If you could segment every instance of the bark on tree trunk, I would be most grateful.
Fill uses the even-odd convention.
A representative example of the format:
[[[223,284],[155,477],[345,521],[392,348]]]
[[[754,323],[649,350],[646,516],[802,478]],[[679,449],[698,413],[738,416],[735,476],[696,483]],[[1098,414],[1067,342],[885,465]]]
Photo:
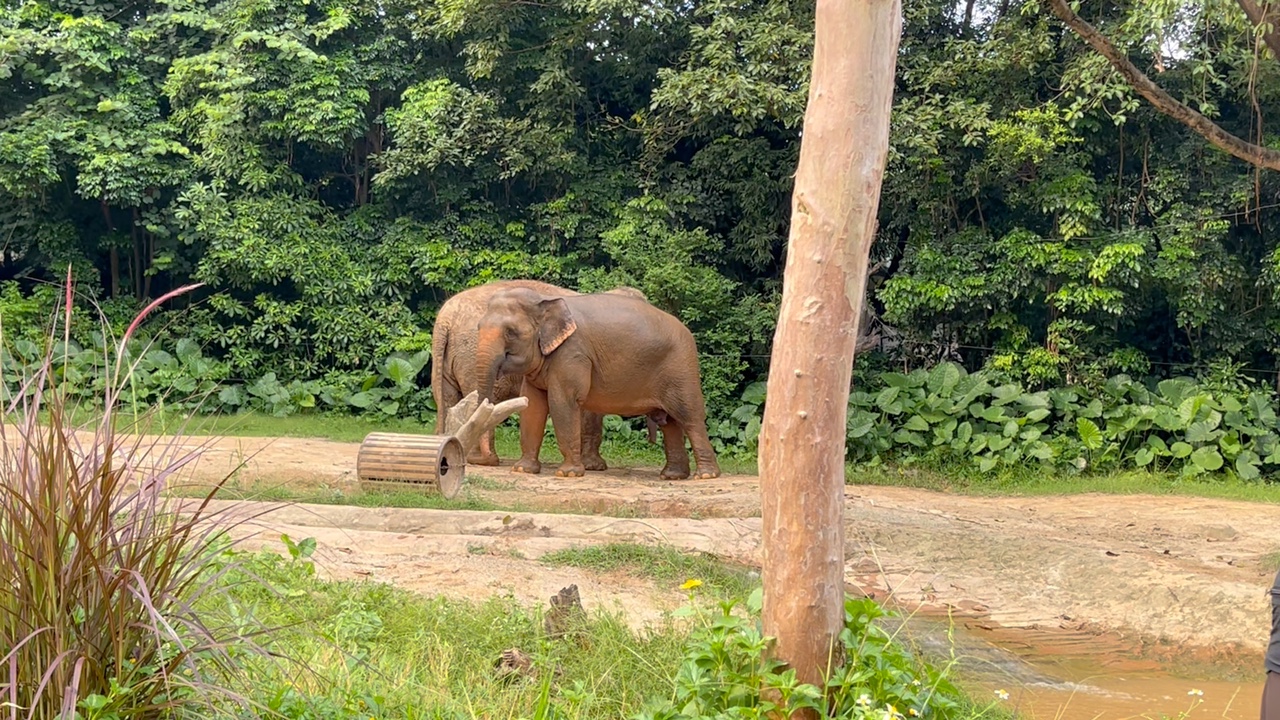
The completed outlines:
[[[759,456],[764,534],[764,630],[777,639],[773,654],[793,667],[801,681],[822,684],[830,666],[842,659],[831,654],[843,624],[844,574],[843,500],[846,412],[854,351],[887,151],[897,52],[902,27],[901,0],[817,0],[816,35],[812,74],[792,203],[792,217],[779,322],[774,338]]]

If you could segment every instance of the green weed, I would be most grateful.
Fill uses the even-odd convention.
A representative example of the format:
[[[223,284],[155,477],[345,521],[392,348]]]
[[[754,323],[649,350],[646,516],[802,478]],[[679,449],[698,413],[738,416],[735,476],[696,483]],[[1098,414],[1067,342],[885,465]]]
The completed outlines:
[[[662,585],[674,588],[692,579],[715,591],[722,597],[742,599],[758,584],[758,575],[748,568],[728,564],[711,555],[703,553],[688,553],[666,546],[650,546],[627,543],[611,543],[555,551],[542,556],[541,561],[548,565],[576,567],[601,572],[622,571],[637,577],[653,580]]]
[[[604,613],[590,614],[572,640],[550,641],[544,636],[540,611],[523,609],[511,598],[497,597],[481,602],[429,598],[375,582],[326,582],[318,579],[305,557],[287,558],[269,551],[249,556],[229,578],[230,603],[207,603],[206,611],[242,618],[251,617],[284,628],[271,634],[264,645],[292,660],[288,666],[248,660],[255,682],[241,689],[272,711],[300,720],[351,718],[457,719],[492,718],[628,718],[639,710],[646,698],[666,694],[679,661],[684,635],[672,622],[636,635],[618,617]],[[502,678],[494,665],[507,648],[518,648],[534,659],[531,675]]]

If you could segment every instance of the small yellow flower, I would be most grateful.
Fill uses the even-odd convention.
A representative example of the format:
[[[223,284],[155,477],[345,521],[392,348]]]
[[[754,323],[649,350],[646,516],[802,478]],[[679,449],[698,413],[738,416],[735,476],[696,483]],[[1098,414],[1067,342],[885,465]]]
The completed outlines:
[[[1000,689],[995,691],[995,695],[1002,701],[1008,700],[1010,696],[1008,692],[1002,689]]]
[[[1189,690],[1187,694],[1190,696],[1203,696],[1203,691],[1199,689],[1194,689]]]
[[[703,585],[702,580],[692,578],[685,581],[680,587],[685,590],[689,590],[697,588]]]
[[[908,714],[912,717],[917,717],[919,716],[919,712],[914,708],[909,708],[908,710]]]

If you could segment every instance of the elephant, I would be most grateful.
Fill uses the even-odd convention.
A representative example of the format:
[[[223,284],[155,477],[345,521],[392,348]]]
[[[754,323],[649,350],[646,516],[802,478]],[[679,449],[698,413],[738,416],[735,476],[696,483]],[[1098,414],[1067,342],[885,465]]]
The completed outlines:
[[[518,279],[496,281],[462,291],[448,299],[439,310],[432,332],[432,360],[431,383],[437,406],[437,433],[443,434],[448,411],[469,393],[478,389],[474,367],[477,342],[477,324],[492,296],[502,290],[513,288],[527,288],[548,296],[566,296],[579,294],[574,291],[539,281]],[[585,466],[591,470],[605,470],[608,466],[599,453],[603,432],[603,417],[590,413],[583,416]],[[494,431],[490,430],[481,437],[479,448],[470,454],[467,461],[472,464],[494,466],[500,464],[494,443]],[[490,401],[497,403],[519,396],[522,381],[520,377],[504,376],[496,380]],[[643,293],[636,289],[622,286],[608,292],[648,301]],[[654,440],[656,426],[649,420],[650,443]]]
[[[479,323],[475,369],[481,397],[491,397],[502,375],[523,375],[522,394],[530,400],[520,419],[521,457],[512,471],[536,474],[541,471],[540,454],[547,415],[551,416],[558,446],[564,458],[556,476],[575,477],[584,475],[586,431],[582,423],[583,412],[646,417],[661,427],[666,461],[660,477],[670,480],[690,477],[689,456],[684,443],[687,435],[696,460],[699,479],[719,477],[720,471],[708,437],[696,342],[690,330],[676,317],[637,298],[605,293],[585,295],[551,295],[526,287],[512,287],[493,294]]]

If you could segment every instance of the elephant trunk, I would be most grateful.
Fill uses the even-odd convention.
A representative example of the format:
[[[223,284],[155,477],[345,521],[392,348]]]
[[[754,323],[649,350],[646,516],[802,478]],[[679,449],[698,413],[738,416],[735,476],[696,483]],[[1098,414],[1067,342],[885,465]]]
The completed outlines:
[[[494,391],[506,354],[501,344],[501,338],[495,331],[490,337],[482,333],[476,355],[475,370],[479,374],[478,381],[479,399],[495,402]]]

